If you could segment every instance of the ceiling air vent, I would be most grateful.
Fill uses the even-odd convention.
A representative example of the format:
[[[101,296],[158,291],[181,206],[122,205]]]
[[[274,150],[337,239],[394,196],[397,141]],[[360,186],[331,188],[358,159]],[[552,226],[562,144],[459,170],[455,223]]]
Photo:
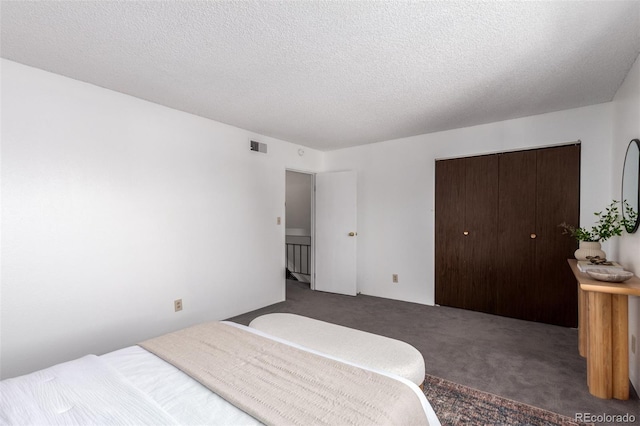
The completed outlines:
[[[250,141],[250,147],[251,151],[261,152],[263,153],[267,153],[267,146],[266,144],[254,141]]]

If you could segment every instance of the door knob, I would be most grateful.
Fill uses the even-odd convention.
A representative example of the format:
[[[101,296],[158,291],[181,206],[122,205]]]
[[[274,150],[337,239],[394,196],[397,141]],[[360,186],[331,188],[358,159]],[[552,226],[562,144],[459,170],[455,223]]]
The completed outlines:
[[[469,231],[464,231],[463,234],[464,235],[466,236],[469,235]]]
[[[348,235],[353,237],[354,236],[358,235],[357,234],[356,232],[349,232],[349,233]]]
[[[531,233],[530,236],[531,239],[536,239],[537,235],[535,233]]]

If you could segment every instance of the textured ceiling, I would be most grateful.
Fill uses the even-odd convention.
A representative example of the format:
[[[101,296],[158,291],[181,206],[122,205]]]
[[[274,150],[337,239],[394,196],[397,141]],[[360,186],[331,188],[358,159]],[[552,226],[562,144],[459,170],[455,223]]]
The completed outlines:
[[[640,1],[495,2],[317,1],[291,2],[258,1],[226,2],[69,1],[1,1],[1,57],[19,62],[242,128],[322,150],[327,150],[520,117],[610,101],[640,51]]]

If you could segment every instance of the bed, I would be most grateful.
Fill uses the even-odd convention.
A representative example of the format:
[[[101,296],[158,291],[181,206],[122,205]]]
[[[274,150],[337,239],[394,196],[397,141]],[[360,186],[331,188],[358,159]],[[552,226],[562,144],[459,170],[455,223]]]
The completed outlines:
[[[440,424],[431,406],[417,386],[405,379],[392,374],[360,366],[328,356],[244,326],[229,322],[212,322],[198,325],[100,356],[90,355],[26,375],[0,382],[0,424],[116,424],[247,425],[270,424],[421,424],[435,426]]]

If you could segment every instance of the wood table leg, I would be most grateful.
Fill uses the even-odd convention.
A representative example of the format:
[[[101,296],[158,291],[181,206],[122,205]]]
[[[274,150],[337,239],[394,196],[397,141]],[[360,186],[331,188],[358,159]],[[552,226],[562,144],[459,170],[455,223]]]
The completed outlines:
[[[613,398],[624,400],[629,399],[629,370],[628,347],[628,296],[624,295],[612,294],[612,301],[612,376]]]
[[[580,288],[580,284],[578,282],[578,302],[579,306],[578,313],[578,324],[579,346],[579,354],[583,357],[587,357],[588,339],[588,323],[587,319],[588,315],[588,299],[585,291]]]
[[[587,292],[588,302],[588,338],[589,340],[587,362],[588,376],[588,386],[591,394],[600,398],[608,399],[612,398],[613,393],[612,370],[612,294],[595,292]]]

